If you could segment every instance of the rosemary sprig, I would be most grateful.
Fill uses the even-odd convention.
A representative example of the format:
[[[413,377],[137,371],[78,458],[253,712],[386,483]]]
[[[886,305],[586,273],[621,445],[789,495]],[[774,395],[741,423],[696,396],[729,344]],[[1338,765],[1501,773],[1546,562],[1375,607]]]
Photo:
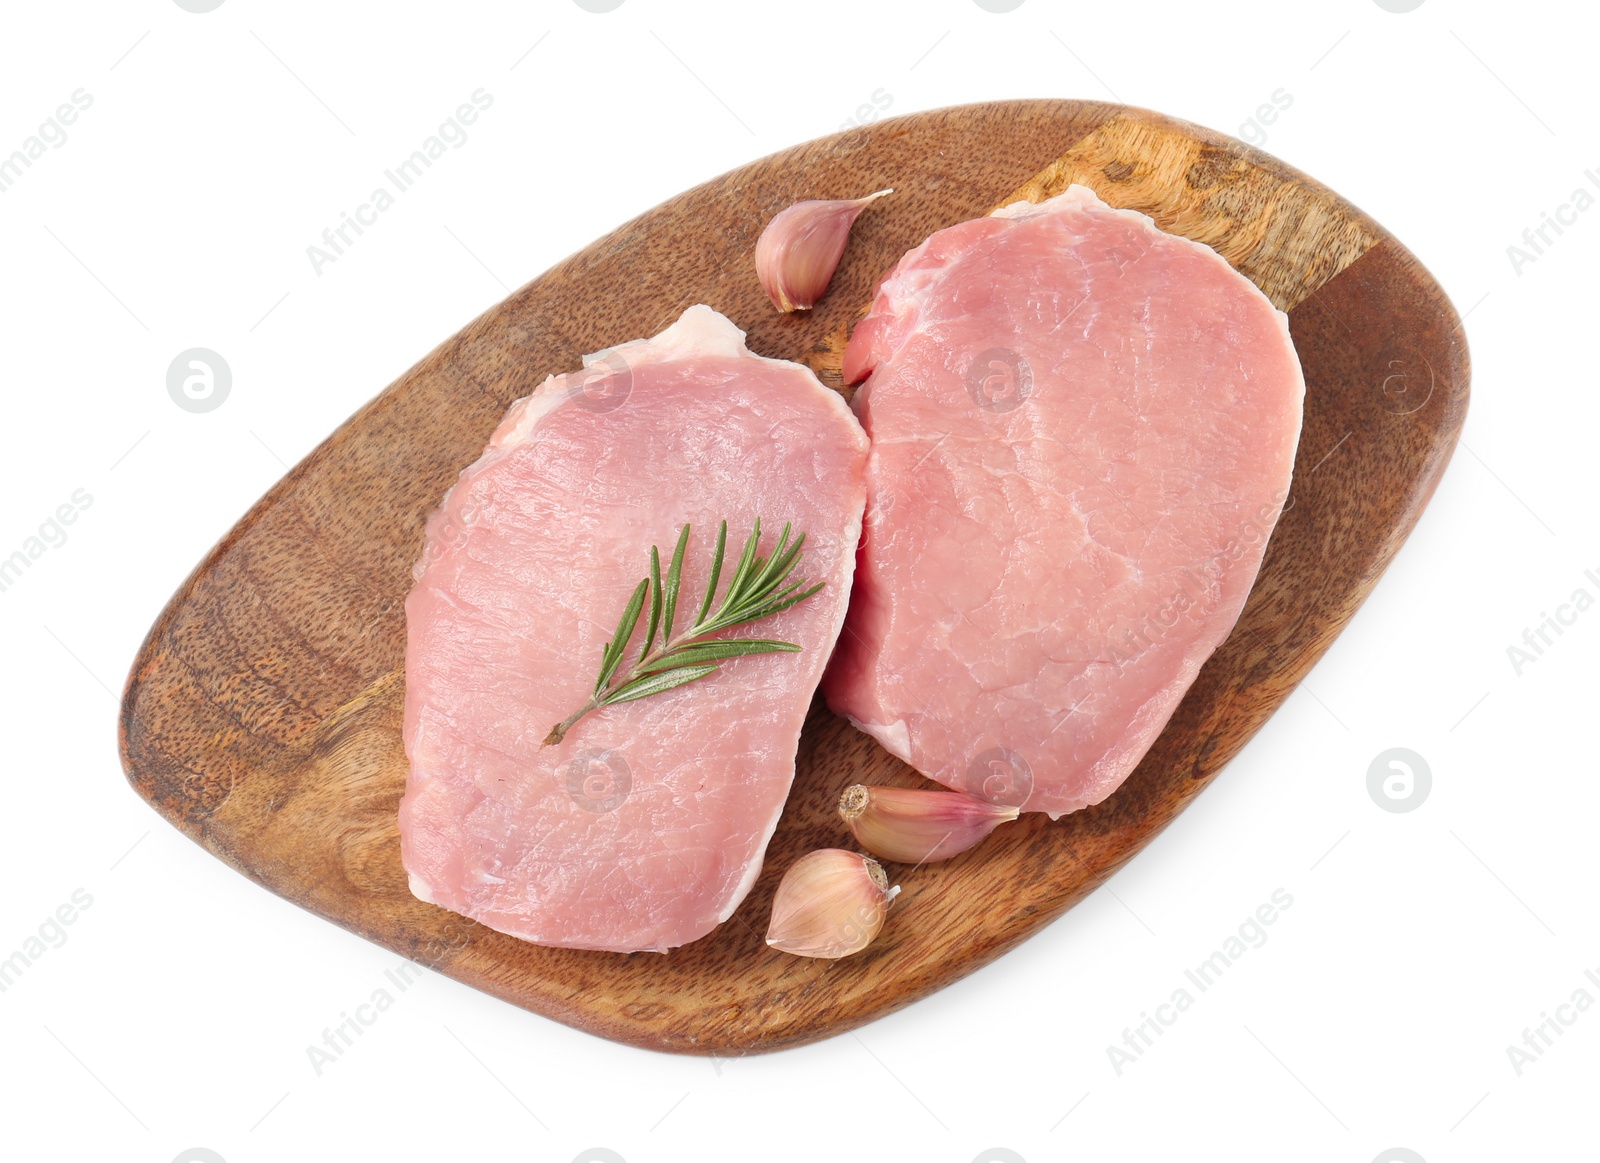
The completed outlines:
[[[719,605],[712,609],[723,566],[727,532],[727,521],[721,522],[705,594],[693,623],[676,635],[672,632],[681,591],[682,568],[691,526],[682,528],[664,580],[657,547],[651,546],[649,575],[634,589],[611,640],[605,645],[593,693],[585,704],[551,729],[541,746],[557,745],[579,719],[595,710],[663,692],[713,674],[722,660],[755,654],[801,651],[799,644],[768,639],[712,637],[724,630],[762,620],[800,603],[824,588],[825,583],[808,584],[807,580],[787,581],[800,559],[805,533],[790,541],[791,526],[786,523],[775,547],[767,558],[758,554],[762,526],[757,518]],[[648,607],[645,637],[634,665],[622,671],[627,645]]]

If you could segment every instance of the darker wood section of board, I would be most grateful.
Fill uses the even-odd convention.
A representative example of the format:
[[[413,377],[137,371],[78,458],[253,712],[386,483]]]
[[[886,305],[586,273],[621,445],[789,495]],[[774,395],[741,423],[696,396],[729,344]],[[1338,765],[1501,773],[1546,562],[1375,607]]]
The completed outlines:
[[[452,337],[347,422],[266,495],[191,574],[155,624],[131,671],[120,718],[123,764],[136,791],[203,847],[278,894],[381,944],[512,1002],[607,1037],[655,1049],[736,1055],[800,1044],[857,1026],[938,989],[1012,948],[1093,890],[1177,815],[1266,720],[1351,617],[1414,524],[1449,460],[1467,405],[1468,361],[1457,315],[1427,272],[1375,223],[1302,174],[1223,136],[1147,112],[1085,102],[1031,101],[958,108],[894,119],[789,150],[714,180],[636,219],[543,275]],[[689,305],[705,301],[748,329],[752,351],[811,362],[827,377],[840,341],[885,269],[933,230],[988,211],[1017,191],[1085,180],[1110,202],[1175,216],[1167,226],[1239,241],[1240,262],[1281,291],[1309,387],[1293,492],[1244,613],[1134,775],[1107,803],[1054,822],[1032,815],[963,856],[907,874],[883,935],[866,952],[835,964],[769,951],[761,940],[776,878],[804,850],[847,843],[831,806],[849,782],[921,783],[917,775],[816,703],[800,742],[796,782],[759,881],[732,919],[706,938],[668,954],[615,955],[533,947],[416,900],[407,892],[394,817],[407,771],[399,737],[406,592],[428,514],[513,401],[592,350],[659,331]],[[779,317],[762,296],[749,255],[770,215],[798,198],[860,195],[889,185],[898,191],[861,217],[831,292],[814,313]],[[1310,223],[1344,248],[1262,245]],[[1197,162],[1175,166],[1172,152],[1193,145]]]

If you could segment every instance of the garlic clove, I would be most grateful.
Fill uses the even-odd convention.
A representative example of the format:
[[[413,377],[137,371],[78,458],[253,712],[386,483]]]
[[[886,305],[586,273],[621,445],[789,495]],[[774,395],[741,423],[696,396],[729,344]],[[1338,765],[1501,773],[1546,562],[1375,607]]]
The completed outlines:
[[[787,870],[775,894],[766,942],[770,946],[798,956],[837,959],[865,949],[882,927],[890,901],[900,890],[890,888],[882,866],[870,858],[841,849],[825,849],[806,854]]]
[[[947,859],[971,848],[1001,824],[1018,818],[1018,807],[995,804],[953,791],[891,787],[872,787],[856,784],[844,790],[838,805],[839,815],[861,845],[875,855],[896,862],[917,864]]]
[[[824,294],[843,254],[853,222],[868,203],[894,191],[887,189],[853,200],[811,200],[795,203],[777,214],[762,232],[755,249],[755,263],[760,282],[775,306],[782,312],[810,309]]]

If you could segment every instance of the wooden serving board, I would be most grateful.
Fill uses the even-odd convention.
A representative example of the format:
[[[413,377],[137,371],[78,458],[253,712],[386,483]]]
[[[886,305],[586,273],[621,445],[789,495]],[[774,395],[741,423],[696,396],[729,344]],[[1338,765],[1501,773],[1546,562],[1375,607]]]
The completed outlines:
[[[119,723],[123,763],[134,788],[182,832],[263,886],[375,942],[514,1003],[600,1035],[652,1049],[731,1055],[797,1045],[853,1028],[941,988],[1012,948],[1085,897],[1172,820],[1261,726],[1352,616],[1417,520],[1450,458],[1468,405],[1468,358],[1457,315],[1426,269],[1381,227],[1329,190],[1268,156],[1210,131],[1135,108],[1076,101],[1014,101],[909,115],[798,146],[706,183],[631,222],[550,270],[447,340],[336,431],[257,503],[195,570],[159,617],[134,664]],[[1308,386],[1292,496],[1238,627],[1210,661],[1137,771],[1109,801],[1056,822],[1030,815],[961,857],[898,877],[904,888],[879,939],[864,953],[835,963],[772,952],[762,942],[777,876],[805,850],[850,843],[832,809],[850,782],[921,783],[919,776],[815,702],[800,743],[795,784],[760,879],[734,917],[706,938],[666,955],[565,951],[525,944],[411,897],[401,865],[395,815],[407,771],[400,740],[405,597],[427,517],[462,467],[475,460],[508,405],[586,353],[661,330],[691,304],[705,301],[746,329],[752,351],[809,362],[834,386],[841,343],[883,271],[931,232],[1020,197],[1045,197],[1076,181],[1216,249],[1288,311]],[[854,196],[894,186],[859,222],[830,294],[814,312],[781,317],[767,304],[752,267],[754,241],[773,213],[799,198]]]

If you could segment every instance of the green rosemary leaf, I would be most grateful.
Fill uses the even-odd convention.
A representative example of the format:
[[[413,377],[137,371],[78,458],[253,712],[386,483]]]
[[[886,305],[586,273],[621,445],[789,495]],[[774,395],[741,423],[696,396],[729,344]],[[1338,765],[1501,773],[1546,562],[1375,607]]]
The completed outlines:
[[[760,533],[759,517],[754,523],[753,531],[747,540],[739,562],[729,583],[729,587],[720,612],[724,612],[742,599],[745,588],[749,581],[755,562]]]
[[[782,567],[788,547],[790,532],[790,526],[787,522],[780,534],[779,540],[770,557],[760,563],[751,584],[752,590],[760,590],[770,583],[772,574]]]
[[[799,645],[779,640],[753,639],[713,639],[675,649],[662,656],[656,665],[659,670],[757,654],[777,652],[797,652],[803,650]]]
[[[786,588],[775,593],[756,593],[746,598],[738,605],[730,609],[719,611],[712,621],[699,628],[701,634],[710,635],[732,627],[759,620],[788,607],[810,595],[797,596],[807,583],[803,580],[791,584]]]
[[[706,592],[696,622],[696,626],[704,622],[714,599],[720,577],[726,541],[727,525],[725,520],[720,523],[718,536]]]
[[[653,648],[662,612],[662,586],[659,554],[656,547],[652,545],[650,553],[651,562],[649,580],[650,585],[649,592],[650,613],[645,643],[641,651],[641,657],[648,656]],[[663,634],[663,644],[667,640]]]
[[[624,611],[613,639],[608,643],[603,654],[601,671],[595,689],[597,695],[609,684],[623,658],[626,646],[638,621],[649,584],[647,580],[642,580],[635,589]]]
[[[805,534],[801,533],[784,555],[775,554],[773,562],[763,580],[764,587],[771,589],[782,583],[798,562],[805,539]],[[789,531],[786,524],[785,535]]]
[[[812,596],[823,588],[825,583],[819,583],[801,592],[796,592],[797,586],[784,594],[748,611],[741,623],[761,620],[787,609]]]
[[[798,561],[800,545],[799,540],[786,552],[781,552],[788,530],[786,525],[784,538],[780,538],[779,546],[768,563],[762,564],[758,558],[759,573],[748,585],[739,605],[727,612],[734,618],[733,624],[754,619],[747,611],[754,608],[773,593],[785,580]]]
[[[669,568],[664,589],[664,600],[662,638],[664,642],[670,641],[681,580],[682,567],[691,526],[686,523],[681,531]]]
[[[639,699],[677,687],[701,678],[717,670],[717,665],[686,666],[650,674],[637,678],[605,694],[602,705],[606,706]]]

